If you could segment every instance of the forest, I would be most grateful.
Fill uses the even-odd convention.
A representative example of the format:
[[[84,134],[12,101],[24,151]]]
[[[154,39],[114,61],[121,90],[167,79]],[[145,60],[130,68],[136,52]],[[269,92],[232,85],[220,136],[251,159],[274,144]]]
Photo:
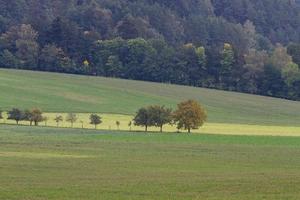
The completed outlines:
[[[187,85],[250,93],[285,98],[300,101],[300,0],[70,0],[66,1],[54,0],[0,0],[0,67],[91,75]]]

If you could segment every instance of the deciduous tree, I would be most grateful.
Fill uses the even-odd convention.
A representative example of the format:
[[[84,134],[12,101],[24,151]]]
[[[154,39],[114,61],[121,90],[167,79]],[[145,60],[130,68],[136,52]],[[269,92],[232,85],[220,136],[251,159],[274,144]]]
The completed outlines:
[[[90,117],[90,124],[94,125],[95,127],[95,129],[97,129],[97,125],[101,124],[102,122],[102,120],[100,116],[96,114],[91,114]]]
[[[293,62],[296,62],[294,63],[298,64],[299,67],[300,63],[300,43],[296,44],[293,44],[289,45],[287,49],[288,53],[288,54],[292,56]]]
[[[132,122],[131,120],[128,124],[130,132],[132,129]]]
[[[24,113],[24,120],[29,122],[30,124],[30,126],[32,126],[33,120],[32,112],[29,110],[25,110]]]
[[[177,109],[174,113],[174,119],[177,124],[178,128],[179,129],[183,129],[188,130],[188,133],[190,133],[192,128],[193,129],[197,129],[203,125],[207,119],[207,114],[205,110],[197,101],[193,100],[189,100],[179,104]]]
[[[150,106],[149,109],[150,114],[154,125],[155,126],[160,128],[160,132],[164,131],[163,130],[163,126],[166,124],[170,124],[172,121],[172,110],[169,108],[165,108],[164,106],[160,106],[156,105],[154,106]]]
[[[77,120],[78,119],[76,114],[74,113],[68,113],[67,118],[66,116],[66,121],[71,123],[71,127],[73,127],[73,125]]]
[[[278,44],[272,53],[272,54],[269,60],[269,64],[270,64],[280,70],[281,70],[289,64],[293,62],[293,61],[292,57],[288,54],[287,49],[288,48],[281,46],[283,45]]]
[[[11,120],[15,120],[18,125],[20,123],[18,122],[24,119],[24,114],[22,110],[21,112],[21,110],[17,108],[14,108],[8,112],[8,119]]]
[[[120,123],[121,125],[120,121],[116,121],[116,125],[119,131]]]
[[[46,127],[49,119],[47,116],[43,116],[42,121],[44,121],[45,125]]]
[[[38,126],[38,123],[43,121],[44,119],[43,114],[42,116],[42,111],[40,109],[36,108],[35,108],[31,110],[32,120],[33,121],[35,126]]]
[[[70,68],[72,64],[70,58],[65,54],[63,50],[55,45],[51,44],[47,44],[41,51],[41,53],[39,59],[40,65],[42,66],[41,70],[46,71],[57,71],[59,72],[68,71],[68,68]]]
[[[4,111],[0,110],[0,120],[4,119],[3,118],[3,112]]]
[[[245,65],[243,66],[245,70],[245,72],[242,76],[244,80],[243,84],[245,87],[246,85],[245,90],[251,93],[257,93],[259,89],[259,82],[262,78],[264,72],[264,68],[269,58],[267,52],[263,51],[258,51],[254,49],[251,49],[244,57],[245,61]]]
[[[54,119],[55,123],[56,122],[58,128],[60,122],[64,121],[63,120],[63,117],[61,115],[57,115]]]
[[[139,126],[145,127],[145,131],[147,132],[148,131],[148,127],[153,125],[152,116],[151,118],[151,113],[149,112],[149,108],[140,108],[137,112],[135,118],[133,119],[134,123],[134,125]]]
[[[119,59],[118,56],[109,56],[107,62],[105,66],[106,70],[106,72],[107,76],[112,77],[120,77],[122,73],[122,63]]]

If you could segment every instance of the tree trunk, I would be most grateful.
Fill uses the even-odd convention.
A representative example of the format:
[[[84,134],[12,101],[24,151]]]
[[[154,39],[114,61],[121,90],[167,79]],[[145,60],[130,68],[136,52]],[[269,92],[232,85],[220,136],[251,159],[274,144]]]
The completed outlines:
[[[148,130],[148,126],[146,124],[145,128],[145,132],[149,131]]]
[[[191,128],[188,128],[188,133],[191,133]]]
[[[160,129],[161,134],[163,131],[163,126],[161,124]]]

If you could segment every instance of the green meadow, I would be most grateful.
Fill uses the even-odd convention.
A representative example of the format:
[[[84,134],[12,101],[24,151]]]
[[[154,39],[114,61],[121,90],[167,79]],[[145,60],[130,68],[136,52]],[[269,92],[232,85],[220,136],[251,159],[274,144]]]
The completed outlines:
[[[47,124],[41,122],[39,127],[30,127],[28,122],[23,122],[18,126],[11,120],[0,120],[0,200],[75,200],[122,199],[127,200],[152,199],[246,200],[300,200],[300,125],[300,103],[281,99],[199,88],[125,80],[50,73],[0,69],[0,109],[7,111],[14,107],[25,109],[39,107],[48,118]],[[160,104],[175,108],[177,103],[187,99],[195,99],[201,102],[208,111],[209,118],[208,123],[198,130],[194,130],[193,134],[176,133],[176,127],[164,126],[165,133],[158,133],[158,128],[151,128],[149,133],[144,133],[142,127],[127,127],[129,122],[138,108],[152,104]],[[68,112],[75,112],[79,118],[72,129],[65,120],[56,128],[54,117],[61,114],[65,119]],[[89,113],[98,113],[104,122],[95,129],[89,123]],[[116,120],[121,122],[120,128],[116,126]]]
[[[185,199],[214,200],[218,199],[243,200],[259,200],[263,199],[278,200],[286,199],[295,200],[300,199],[300,138],[296,137],[240,136],[233,136],[198,134],[171,134],[118,132],[72,129],[62,129],[38,127],[0,125],[0,200],[68,200],[131,199]]]
[[[106,78],[85,76],[15,70],[0,69],[0,108],[6,110],[13,107],[26,108],[39,107],[45,112],[57,112],[64,113],[68,112],[83,113],[107,113],[133,115],[137,109],[143,106],[151,104],[160,104],[175,108],[177,103],[183,100],[190,99],[194,99],[200,101],[206,108],[209,116],[208,121],[212,123],[248,124],[261,125],[290,126],[298,126],[300,119],[300,102],[297,102],[274,98],[208,89],[180,86],[174,85]]]

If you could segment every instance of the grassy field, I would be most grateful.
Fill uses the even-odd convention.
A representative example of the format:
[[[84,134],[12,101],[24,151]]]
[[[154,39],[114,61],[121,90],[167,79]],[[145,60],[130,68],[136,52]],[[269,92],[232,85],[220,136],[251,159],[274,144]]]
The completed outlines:
[[[0,125],[0,200],[66,200],[131,199],[189,199],[214,200],[218,199],[227,200],[280,200],[284,199],[295,200],[300,199],[300,138],[296,137],[240,136],[164,134],[152,134],[102,131],[71,129],[42,128]]]
[[[15,107],[24,108],[41,107],[48,118],[47,126],[57,126],[53,119],[57,115],[67,116],[66,112],[75,112],[79,119],[74,125],[74,129],[70,129],[70,124],[65,121],[58,126],[66,128],[36,127],[29,127],[27,122],[22,122],[20,126],[8,125],[16,122],[8,120],[0,120],[0,200],[50,200],[147,199],[256,200],[279,200],[283,199],[296,200],[300,199],[300,137],[292,137],[300,135],[300,102],[296,102],[273,98],[229,92],[172,85],[84,76],[0,69],[0,108],[6,110]],[[139,107],[151,104],[161,104],[175,108],[178,102],[190,98],[198,100],[207,108],[209,115],[209,122],[194,134],[175,134],[176,127],[166,126],[164,130],[168,132],[164,134],[154,133],[159,129],[151,128],[149,133],[143,133],[141,127],[132,127],[133,132],[129,132],[128,122],[132,120],[133,114]],[[88,120],[90,112],[102,115],[103,123],[94,131]],[[118,119],[121,123],[119,131],[115,123]],[[41,122],[41,126],[47,125]]]
[[[83,113],[92,112],[122,114],[132,115],[140,106],[152,104],[160,104],[172,107],[174,108],[179,101],[185,100],[190,98],[198,100],[207,108],[209,116],[209,123],[223,123],[265,125],[286,126],[299,126],[300,116],[300,102],[296,102],[273,98],[230,92],[172,85],[124,80],[85,76],[81,76],[61,74],[0,69],[0,108],[7,110],[13,107],[27,108],[38,107],[42,108],[46,112],[71,112]]]

